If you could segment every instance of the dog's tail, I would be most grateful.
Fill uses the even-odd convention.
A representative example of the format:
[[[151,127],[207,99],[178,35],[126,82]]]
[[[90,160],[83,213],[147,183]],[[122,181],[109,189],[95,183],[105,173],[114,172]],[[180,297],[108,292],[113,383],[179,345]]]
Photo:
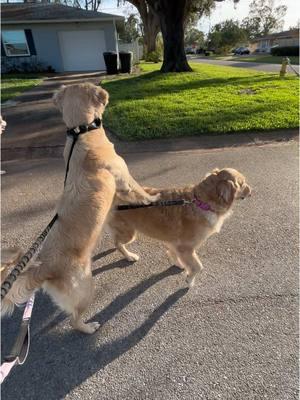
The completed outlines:
[[[22,304],[29,300],[34,291],[41,287],[45,279],[43,275],[41,263],[35,262],[31,262],[29,267],[24,272],[19,275],[17,279],[13,284],[11,289],[1,303],[1,316],[12,314],[15,304]],[[17,263],[21,256],[21,253],[19,249],[9,249],[7,250],[2,250],[1,271],[1,282],[3,282],[8,274],[11,267]]]

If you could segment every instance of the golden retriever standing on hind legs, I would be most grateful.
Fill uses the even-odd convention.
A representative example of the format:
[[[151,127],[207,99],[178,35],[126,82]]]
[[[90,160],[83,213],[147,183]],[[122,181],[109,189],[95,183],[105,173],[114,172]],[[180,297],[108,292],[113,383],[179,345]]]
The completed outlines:
[[[100,121],[105,108],[108,102],[108,93],[100,87],[90,84],[77,84],[61,88],[54,96],[54,102],[61,112],[65,123],[69,129],[92,128],[79,134],[69,164],[69,170],[64,190],[57,208],[58,218],[51,230],[39,254],[37,263],[32,263],[18,278],[2,303],[2,311],[7,312],[12,311],[14,304],[26,302],[37,288],[44,288],[58,305],[71,316],[71,323],[74,328],[82,332],[90,334],[96,331],[99,327],[98,322],[83,323],[82,316],[92,300],[93,288],[91,269],[91,256],[109,212],[116,192],[120,198],[130,202],[139,203],[148,203],[157,200],[158,196],[147,193],[141,187],[131,176],[124,160],[116,154],[113,145],[106,136],[101,123],[99,127],[95,121]],[[68,136],[64,152],[65,161],[69,159],[73,139]],[[15,258],[12,253],[8,258]]]
[[[197,248],[209,237],[214,233],[219,232],[225,219],[230,215],[233,204],[236,200],[250,196],[251,190],[243,175],[233,168],[226,168],[221,170],[216,169],[206,176],[199,184],[179,189],[162,189],[144,188],[148,193],[153,195],[159,193],[161,200],[173,200],[184,199],[192,203],[184,206],[158,207],[121,211],[113,211],[109,220],[109,226],[113,234],[116,248],[130,261],[137,261],[139,256],[129,251],[125,245],[134,241],[136,233],[140,232],[150,237],[164,242],[169,256],[174,264],[186,270],[188,286],[193,286],[196,274],[200,272],[203,267],[196,253]]]

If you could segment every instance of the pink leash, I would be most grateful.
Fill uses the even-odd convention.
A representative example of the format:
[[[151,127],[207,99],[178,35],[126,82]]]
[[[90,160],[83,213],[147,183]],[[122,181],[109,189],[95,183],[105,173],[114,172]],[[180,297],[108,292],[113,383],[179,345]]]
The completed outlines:
[[[5,379],[15,365],[20,365],[24,364],[28,355],[30,344],[30,322],[34,303],[35,295],[33,294],[26,304],[22,319],[20,331],[10,354],[4,358],[5,362],[1,365],[0,370],[0,383],[2,384]]]

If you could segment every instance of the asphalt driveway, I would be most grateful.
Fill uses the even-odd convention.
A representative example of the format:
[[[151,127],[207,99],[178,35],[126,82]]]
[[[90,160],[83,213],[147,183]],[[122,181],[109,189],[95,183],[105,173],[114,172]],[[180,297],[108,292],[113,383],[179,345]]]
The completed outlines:
[[[86,317],[101,323],[101,329],[90,337],[72,331],[65,316],[54,306],[45,294],[38,294],[32,322],[32,345],[26,364],[14,370],[2,387],[2,397],[7,400],[75,399],[130,400],[253,399],[286,400],[298,399],[298,145],[292,141],[284,144],[226,149],[170,152],[154,151],[126,154],[125,157],[134,176],[143,184],[159,186],[180,185],[197,181],[208,171],[215,167],[233,166],[244,173],[255,191],[252,197],[236,205],[233,216],[226,222],[221,233],[211,238],[199,253],[205,269],[194,288],[188,291],[184,287],[184,278],[176,268],[171,266],[160,243],[144,238],[129,246],[142,256],[137,263],[130,265],[117,253],[113,251],[110,237],[106,232],[95,253],[93,266],[96,289],[95,299]],[[64,167],[61,158],[7,161],[2,167],[8,172],[2,177],[2,246],[19,245],[25,249],[49,221],[63,186]],[[7,352],[18,330],[20,313],[18,309],[11,319],[5,319],[2,324],[2,350]]]

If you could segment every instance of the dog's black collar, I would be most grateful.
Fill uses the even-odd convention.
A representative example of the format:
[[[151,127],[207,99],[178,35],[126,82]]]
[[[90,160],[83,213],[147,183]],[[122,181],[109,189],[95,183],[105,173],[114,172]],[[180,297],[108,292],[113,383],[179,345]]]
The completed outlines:
[[[92,130],[98,129],[102,124],[102,120],[99,118],[95,118],[93,122],[90,124],[86,125],[82,125],[67,130],[67,136],[72,138],[73,139],[68,157],[66,168],[64,183],[64,187],[66,185],[67,177],[68,176],[70,160],[76,143],[80,134],[82,134]]]
[[[93,122],[87,125],[81,125],[77,127],[72,128],[67,130],[67,135],[71,137],[76,137],[81,134],[85,133],[92,130],[98,129],[102,124],[102,120],[99,118],[95,118]]]

